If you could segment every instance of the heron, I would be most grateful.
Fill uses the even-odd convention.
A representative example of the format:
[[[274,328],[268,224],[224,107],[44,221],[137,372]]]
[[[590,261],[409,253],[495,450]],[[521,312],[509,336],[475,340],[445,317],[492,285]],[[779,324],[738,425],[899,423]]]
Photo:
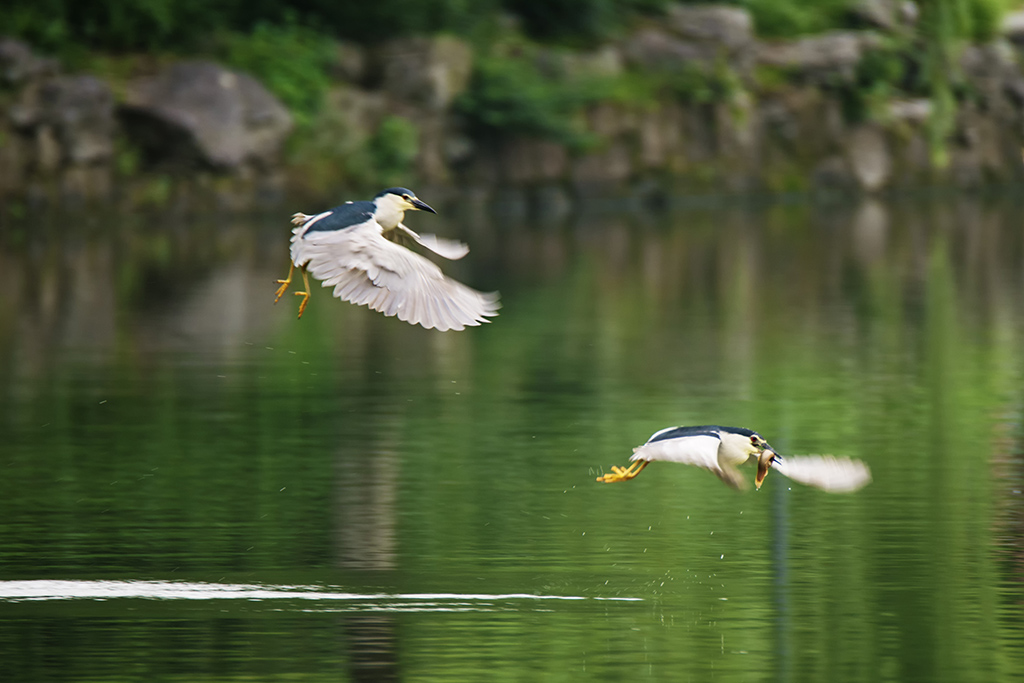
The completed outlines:
[[[436,264],[396,241],[410,241],[444,258],[458,260],[470,251],[465,243],[428,234],[417,234],[402,223],[406,211],[417,210],[438,213],[407,188],[393,187],[382,191],[371,201],[348,202],[318,214],[295,213],[292,218],[291,261],[287,278],[277,280],[276,304],[290,286],[296,267],[302,271],[304,290],[293,293],[302,297],[297,316],[302,317],[310,298],[309,274],[321,281],[322,287],[333,287],[333,296],[428,329],[459,330],[489,322],[500,307],[498,293],[482,293],[446,276]]]
[[[711,471],[733,489],[747,489],[749,484],[737,467],[748,462],[756,462],[755,488],[759,489],[771,468],[794,481],[830,492],[854,492],[871,481],[870,468],[861,461],[849,458],[826,455],[794,456],[781,457],[761,435],[751,429],[713,425],[669,427],[656,432],[642,445],[635,448],[628,467],[612,466],[612,472],[597,478],[597,482],[614,483],[627,481],[636,477],[651,461],[664,461],[693,465]]]

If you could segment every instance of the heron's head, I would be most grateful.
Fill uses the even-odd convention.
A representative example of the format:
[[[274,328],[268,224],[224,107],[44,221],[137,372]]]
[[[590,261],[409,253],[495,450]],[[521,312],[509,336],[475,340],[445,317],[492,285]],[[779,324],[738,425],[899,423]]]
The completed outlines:
[[[781,456],[775,453],[770,447],[766,447],[758,456],[757,473],[755,480],[755,488],[759,489],[772,464],[781,460]]]
[[[392,211],[404,212],[410,210],[422,210],[437,214],[434,209],[424,202],[416,197],[415,193],[406,188],[398,187],[393,187],[382,191],[375,197],[374,202],[378,208],[386,208]]]

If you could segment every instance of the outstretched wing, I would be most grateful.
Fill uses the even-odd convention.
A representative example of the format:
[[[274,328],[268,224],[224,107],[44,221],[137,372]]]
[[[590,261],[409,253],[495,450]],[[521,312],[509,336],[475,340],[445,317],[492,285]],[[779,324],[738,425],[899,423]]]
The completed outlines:
[[[829,455],[814,455],[810,456],[787,456],[772,463],[772,469],[794,481],[830,492],[852,492],[860,489],[871,481],[870,469],[862,461],[844,457],[837,457]]]
[[[311,231],[293,240],[292,254],[295,265],[305,265],[310,273],[326,287],[333,287],[334,296],[358,305],[365,305],[388,316],[396,316],[401,320],[430,329],[458,330],[488,322],[487,318],[497,315],[499,306],[497,293],[481,293],[445,276],[437,266],[425,258],[384,238],[378,225],[373,220],[342,230],[317,232]]]
[[[438,237],[432,234],[426,234],[420,235],[401,223],[393,230],[385,233],[385,237],[403,246],[407,246],[411,243],[421,246],[446,259],[455,260],[463,258],[469,251],[469,246],[462,242]]]

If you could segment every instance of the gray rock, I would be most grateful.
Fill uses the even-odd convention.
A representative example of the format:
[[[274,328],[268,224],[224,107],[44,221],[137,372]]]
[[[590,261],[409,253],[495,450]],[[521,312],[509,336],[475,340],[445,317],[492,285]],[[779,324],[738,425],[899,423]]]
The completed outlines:
[[[905,99],[889,101],[887,105],[887,111],[889,118],[895,121],[902,121],[914,124],[922,124],[930,118],[933,106],[931,100],[926,98],[908,100]]]
[[[0,37],[0,82],[17,86],[26,82],[57,74],[59,70],[57,60],[50,58],[42,58],[35,55],[27,44],[12,38]]]
[[[1024,8],[1016,11],[1007,13],[1003,18],[1000,29],[1003,36],[1015,43],[1024,43]]]
[[[859,0],[850,7],[850,12],[853,17],[863,23],[885,31],[898,31],[902,28],[916,24],[919,18],[920,12],[917,3],[912,0]]]
[[[906,25],[915,25],[918,21],[920,17],[920,9],[917,2],[910,0],[904,0],[898,6],[899,17],[902,23]]]
[[[113,153],[113,138],[115,127],[115,104],[113,94],[107,84],[93,76],[62,76],[46,81],[39,90],[40,122],[54,130],[65,160],[76,165],[96,163],[110,158]]]
[[[678,36],[688,40],[722,46],[732,53],[753,43],[753,21],[749,12],[742,8],[717,5],[673,5],[668,9],[665,26]]]
[[[853,78],[856,67],[866,50],[879,45],[879,36],[868,32],[837,31],[790,41],[764,42],[757,45],[757,61],[763,65],[784,69],[798,76],[818,81],[834,77],[849,80]]]
[[[851,171],[849,164],[841,156],[833,155],[823,159],[814,166],[811,172],[811,186],[817,190],[845,192],[852,192],[858,188],[858,184]]]
[[[514,138],[501,143],[498,154],[500,173],[504,181],[515,184],[525,184],[558,180],[565,175],[568,165],[568,154],[564,146],[551,141],[531,138]]]
[[[692,41],[683,40],[663,30],[655,28],[644,28],[628,37],[623,46],[623,53],[628,65],[641,69],[664,70],[676,70],[686,65],[705,65],[711,63],[716,57],[716,50]]]
[[[237,170],[247,164],[270,166],[276,159],[293,123],[291,116],[284,106],[258,82],[248,75],[230,70],[211,62],[190,61],[175,64],[155,76],[132,80],[127,87],[122,112],[128,134],[156,161],[193,163],[199,161],[216,168]]]
[[[997,40],[985,45],[971,45],[963,50],[960,57],[960,67],[963,75],[991,113],[1008,120],[1016,117],[1017,107],[1016,87],[1022,77],[1016,52],[1012,44],[1007,40]]]
[[[335,47],[335,53],[331,65],[331,74],[339,80],[356,84],[362,84],[368,76],[368,61],[364,50],[358,46],[350,43],[338,43]]]
[[[900,22],[900,17],[897,0],[859,0],[850,7],[851,14],[858,19],[874,27],[889,30],[896,28]]]
[[[879,128],[869,125],[863,125],[851,130],[846,142],[846,154],[852,173],[862,189],[871,193],[880,189],[890,180],[893,166],[888,143],[884,134]]]
[[[61,148],[53,129],[48,126],[37,126],[35,130],[35,142],[34,149],[35,165],[37,169],[48,174],[58,170],[62,160]]]
[[[537,60],[539,69],[557,76],[565,77],[571,80],[590,77],[613,77],[621,74],[624,70],[625,62],[623,54],[619,48],[613,45],[604,45],[592,51],[584,52],[557,49],[543,50]]]
[[[467,43],[452,37],[440,36],[429,38],[415,38],[396,41],[384,45],[375,56],[385,92],[393,98],[423,105],[434,111],[444,111],[468,86],[472,68],[472,51]]]
[[[630,152],[625,144],[616,142],[611,144],[603,150],[586,154],[573,161],[570,172],[570,178],[574,185],[604,184],[623,181],[629,178],[633,169]]]

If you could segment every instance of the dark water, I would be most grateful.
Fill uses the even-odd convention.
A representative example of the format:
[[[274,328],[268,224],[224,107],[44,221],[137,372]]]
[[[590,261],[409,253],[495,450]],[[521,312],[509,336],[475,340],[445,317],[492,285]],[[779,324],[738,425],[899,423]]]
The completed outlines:
[[[750,680],[1009,681],[1024,675],[1024,208],[1005,197],[838,205],[678,206],[665,212],[591,211],[558,223],[481,215],[412,216],[412,228],[466,239],[474,251],[445,270],[480,289],[501,289],[504,308],[493,324],[459,334],[425,331],[334,300],[319,289],[299,322],[294,299],[272,306],[274,279],[285,274],[289,208],[263,218],[39,215],[0,226],[0,679],[4,681],[350,681]],[[593,480],[662,426],[706,423],[754,427],[783,453],[838,453],[866,460],[875,481],[854,496],[827,495],[770,475],[760,492],[734,493],[700,470],[657,462],[625,485],[599,485]]]

